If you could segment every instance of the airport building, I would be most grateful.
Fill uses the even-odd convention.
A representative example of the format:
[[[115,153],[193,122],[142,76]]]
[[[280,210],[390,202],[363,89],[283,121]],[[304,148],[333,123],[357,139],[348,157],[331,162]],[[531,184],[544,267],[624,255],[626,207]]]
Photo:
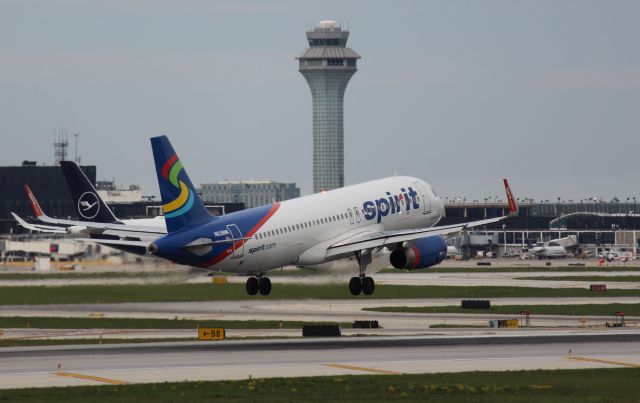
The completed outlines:
[[[637,212],[640,205],[631,197],[625,202],[615,200],[609,202],[584,200],[577,202],[519,201],[519,216],[502,223],[494,223],[451,239],[450,244],[472,255],[477,252],[492,252],[496,255],[525,250],[538,244],[569,237],[575,237],[577,246],[573,252],[577,255],[588,252],[593,256],[610,251],[626,251],[635,253],[639,246],[640,232],[640,216]],[[439,223],[445,225],[500,216],[508,214],[508,206],[500,200],[475,201],[470,203],[454,199],[445,201],[446,217]]]
[[[200,190],[201,196],[205,204],[232,203],[243,203],[246,208],[250,208],[272,203],[296,198],[300,196],[300,190],[295,183],[284,183],[266,180],[251,180],[247,181],[225,181],[214,183],[202,184]]]
[[[361,56],[352,49],[345,47],[350,33],[336,25],[336,21],[321,21],[319,26],[306,33],[309,47],[296,57],[299,61],[299,70],[306,80],[311,90],[313,109],[313,193],[344,187],[344,151],[343,128],[343,104],[344,94],[348,83],[357,70],[357,61]]]
[[[62,171],[58,165],[39,165],[34,161],[23,161],[21,165],[0,167],[0,233],[8,233],[17,226],[10,213],[14,212],[24,218],[32,218],[34,214],[29,201],[25,193],[24,186],[28,185],[38,199],[43,210],[49,215],[64,218],[77,216],[77,210],[71,198]],[[96,177],[96,166],[88,165],[80,167],[88,178],[95,183]]]
[[[23,161],[22,165],[0,167],[0,234],[19,233],[26,232],[16,222],[9,213],[14,212],[29,221],[35,219],[34,214],[24,189],[24,185],[29,185],[44,212],[51,217],[77,219],[77,209],[71,197],[61,169],[58,165],[39,165],[34,161]],[[162,202],[152,197],[143,197],[141,189],[135,184],[120,190],[112,181],[96,181],[97,169],[96,165],[86,165],[81,168],[90,181],[96,184],[96,190],[118,218],[125,219],[135,218],[152,217],[162,214]],[[214,203],[207,203],[206,208],[215,215],[221,215],[245,209],[245,205],[241,202],[225,202],[219,201]],[[297,192],[295,197],[299,196],[299,189],[295,188]],[[282,192],[288,197],[290,192]]]

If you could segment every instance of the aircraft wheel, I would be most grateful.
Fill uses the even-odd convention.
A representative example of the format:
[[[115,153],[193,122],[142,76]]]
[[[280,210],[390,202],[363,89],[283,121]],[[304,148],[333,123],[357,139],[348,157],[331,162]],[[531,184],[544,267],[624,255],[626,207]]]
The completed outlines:
[[[271,287],[272,288],[270,279],[267,277],[261,277],[259,280],[259,291],[261,295],[269,295],[271,291]]]
[[[258,291],[259,287],[259,282],[257,278],[255,277],[249,277],[246,282],[246,290],[249,295],[256,295]]]
[[[358,295],[361,293],[362,289],[362,283],[359,277],[352,277],[349,283],[349,289],[352,295]]]
[[[375,283],[372,277],[364,277],[363,281],[362,282],[362,290],[365,295],[372,295],[375,289]]]

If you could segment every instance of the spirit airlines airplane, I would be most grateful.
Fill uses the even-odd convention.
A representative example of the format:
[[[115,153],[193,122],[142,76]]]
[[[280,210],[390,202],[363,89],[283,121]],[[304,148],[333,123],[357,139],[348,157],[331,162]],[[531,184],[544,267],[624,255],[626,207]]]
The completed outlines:
[[[88,236],[97,240],[101,238],[146,241],[150,242],[167,233],[163,216],[147,219],[136,219],[124,220],[118,219],[100,197],[93,185],[75,162],[67,161],[61,161],[61,167],[68,187],[77,209],[79,220],[71,220],[52,218],[45,214],[28,185],[25,185],[25,191],[30,201],[32,209],[36,218],[45,224],[29,224],[15,213],[11,213],[20,226],[33,231]],[[115,242],[112,247],[138,254],[146,254],[146,249],[134,247],[127,245],[119,245]]]
[[[390,252],[390,262],[393,267],[407,269],[426,268],[440,263],[445,257],[447,250],[443,235],[504,220],[517,214],[517,206],[505,179],[510,215],[501,217],[445,226],[433,227],[444,215],[444,206],[441,200],[426,182],[412,177],[391,177],[232,213],[219,217],[213,216],[206,210],[177,155],[166,136],[153,137],[151,141],[168,233],[151,242],[118,240],[91,240],[107,245],[126,245],[147,249],[149,253],[180,264],[195,266],[210,270],[249,275],[246,285],[247,294],[269,295],[272,283],[263,273],[287,265],[315,265],[341,258],[355,256],[359,265],[359,275],[350,279],[349,288],[351,293],[371,295],[375,288],[374,279],[365,275],[366,266],[372,261],[371,254],[386,247]]]

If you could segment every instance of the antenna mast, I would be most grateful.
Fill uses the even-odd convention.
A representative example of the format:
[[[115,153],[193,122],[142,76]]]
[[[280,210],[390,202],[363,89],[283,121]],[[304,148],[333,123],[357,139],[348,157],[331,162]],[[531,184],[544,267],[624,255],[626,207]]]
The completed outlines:
[[[54,140],[54,158],[56,166],[61,161],[65,161],[67,158],[67,149],[69,145],[67,134],[63,129],[59,129],[55,131]]]

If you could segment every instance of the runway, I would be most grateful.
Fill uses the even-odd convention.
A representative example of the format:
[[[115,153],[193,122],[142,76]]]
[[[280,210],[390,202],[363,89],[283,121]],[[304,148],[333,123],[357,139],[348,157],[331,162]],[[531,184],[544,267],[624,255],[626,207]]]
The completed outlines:
[[[424,330],[435,324],[448,324],[487,325],[487,320],[514,316],[513,315],[473,314],[398,313],[363,311],[363,308],[394,306],[460,306],[460,298],[390,299],[298,300],[286,300],[264,299],[258,297],[254,300],[197,302],[90,304],[18,305],[1,307],[0,316],[42,316],[65,317],[86,317],[97,312],[105,317],[211,320],[270,320],[293,321],[352,321],[358,319],[377,319],[385,329],[405,330],[409,331]],[[491,298],[492,305],[556,305],[625,303],[630,304],[640,304],[640,297],[572,297],[568,298]],[[531,317],[532,326],[576,326],[586,324],[579,319],[585,319],[587,324],[604,324],[605,320],[614,321],[613,311],[610,318],[566,315],[535,315],[535,308]],[[634,325],[639,318],[627,317],[628,325]]]
[[[250,377],[291,377],[295,376],[453,372],[479,370],[509,370],[607,367],[640,367],[640,334],[636,332],[617,331],[594,335],[556,334],[549,332],[545,335],[512,334],[464,337],[366,337],[295,340],[262,340],[136,344],[100,346],[22,347],[0,349],[0,388],[8,388],[200,380],[242,379]]]

